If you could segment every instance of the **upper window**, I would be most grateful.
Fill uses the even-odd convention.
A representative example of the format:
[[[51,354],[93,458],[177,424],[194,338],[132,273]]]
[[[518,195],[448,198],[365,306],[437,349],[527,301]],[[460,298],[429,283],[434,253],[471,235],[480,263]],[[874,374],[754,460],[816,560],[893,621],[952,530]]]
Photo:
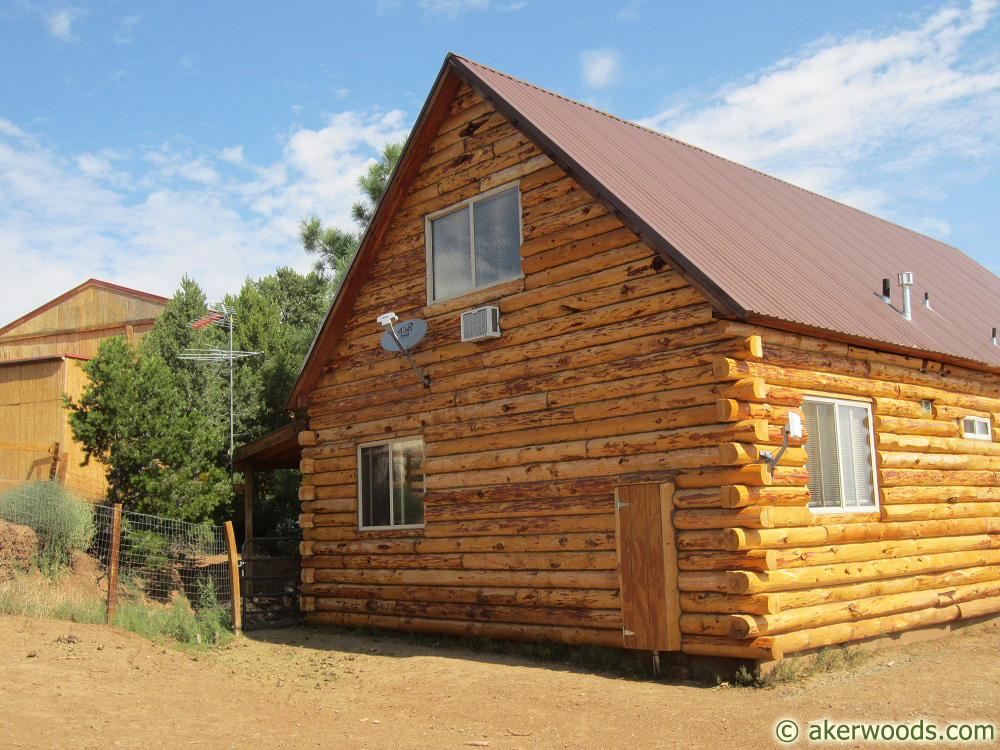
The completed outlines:
[[[391,528],[422,525],[424,521],[424,478],[420,468],[423,457],[423,444],[420,438],[408,438],[360,446],[359,451],[359,520],[361,528]]]
[[[979,417],[966,417],[960,420],[963,435],[965,438],[983,440],[992,440],[992,428],[989,420]]]
[[[449,298],[478,289],[487,287],[521,276],[520,257],[521,230],[519,189],[515,186],[488,192],[431,216],[427,218],[429,286],[429,296],[434,300]]]
[[[869,405],[861,402],[833,399],[808,398],[803,402],[804,422],[807,432],[806,450],[811,498],[809,506],[815,510],[874,510],[876,506],[876,483],[873,462],[874,449],[870,427],[871,413]]]

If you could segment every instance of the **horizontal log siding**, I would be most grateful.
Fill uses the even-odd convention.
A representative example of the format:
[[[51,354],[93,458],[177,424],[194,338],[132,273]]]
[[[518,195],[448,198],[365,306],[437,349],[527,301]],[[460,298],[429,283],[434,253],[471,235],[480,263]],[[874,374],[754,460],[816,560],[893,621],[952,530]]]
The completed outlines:
[[[310,426],[317,438],[302,453],[303,603],[309,621],[621,646],[622,626],[615,539],[614,488],[621,483],[671,480],[680,469],[689,469],[691,487],[735,477],[766,481],[758,467],[740,465],[778,433],[766,421],[787,419],[788,405],[769,406],[764,380],[718,378],[712,364],[721,357],[753,362],[760,354],[760,341],[713,319],[709,304],[632,233],[467,88],[461,88],[399,212],[309,403]],[[423,216],[510,181],[519,181],[522,201],[524,278],[454,300],[427,304]],[[422,434],[425,448],[426,526],[421,530],[357,531],[356,445],[363,441]],[[426,391],[402,358],[381,351],[375,316],[392,308],[401,318],[420,316],[428,321],[430,331],[413,355],[432,380]],[[775,554],[702,548],[692,543],[681,555],[682,570],[765,570]],[[459,312],[488,302],[500,306],[503,336],[483,342],[460,342]],[[698,499],[699,490],[684,490],[691,508],[716,507],[715,497]],[[722,412],[719,402],[738,404],[733,414]],[[737,523],[741,512],[734,510],[722,521]]]
[[[721,357],[712,364],[715,376],[733,382],[761,379],[767,393],[781,397],[782,409],[795,408],[805,394],[868,397],[873,409],[880,508],[877,513],[814,515],[806,507],[808,474],[777,470],[773,486],[734,485],[687,491],[676,498],[681,529],[714,529],[714,533],[680,530],[682,629],[694,638],[689,649],[704,653],[711,642],[732,652],[773,647],[773,656],[894,632],[1000,612],[1000,443],[962,439],[957,419],[972,414],[1000,426],[1000,378],[992,374],[736,323],[725,323],[729,336],[761,335],[764,355],[759,361]],[[754,563],[706,572],[684,572],[684,554],[688,549],[725,562],[725,554],[744,553]],[[750,418],[776,401],[719,406],[722,410]],[[778,441],[777,417],[769,423],[771,445]],[[933,401],[932,414],[925,413],[921,399]],[[732,522],[721,522],[719,514],[732,514]]]

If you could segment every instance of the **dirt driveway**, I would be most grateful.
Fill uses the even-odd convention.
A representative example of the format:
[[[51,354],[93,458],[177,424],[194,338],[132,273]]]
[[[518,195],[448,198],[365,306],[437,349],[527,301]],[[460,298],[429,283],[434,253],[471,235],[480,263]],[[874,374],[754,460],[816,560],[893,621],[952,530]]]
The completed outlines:
[[[367,748],[450,748],[485,747],[500,750],[543,748],[775,748],[774,727],[778,718],[913,721],[922,717],[939,722],[982,721],[1000,724],[1000,629],[883,651],[854,671],[823,673],[804,682],[763,690],[654,683],[601,676],[554,664],[422,646],[391,637],[373,640],[321,629],[299,628],[240,638],[214,652],[192,656],[108,627],[0,615],[0,746],[7,748]],[[802,738],[789,747],[818,746]],[[875,747],[861,741],[834,746]]]

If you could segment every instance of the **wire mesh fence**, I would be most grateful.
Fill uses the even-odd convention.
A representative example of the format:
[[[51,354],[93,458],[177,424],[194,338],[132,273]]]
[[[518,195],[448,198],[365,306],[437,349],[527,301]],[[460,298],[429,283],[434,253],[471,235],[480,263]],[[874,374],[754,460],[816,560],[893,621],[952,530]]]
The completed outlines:
[[[220,619],[232,620],[232,579],[224,527],[182,521],[122,510],[116,523],[114,507],[83,502],[66,491],[57,481],[15,484],[0,483],[0,520],[8,525],[0,539],[0,558],[16,556],[6,564],[9,569],[27,570],[33,567],[50,574],[65,572],[94,578],[92,590],[120,605],[123,616],[149,617],[154,609],[199,613],[210,610]],[[29,529],[35,540],[16,549],[3,543],[6,537],[22,539]],[[114,561],[117,558],[116,585],[109,585]]]

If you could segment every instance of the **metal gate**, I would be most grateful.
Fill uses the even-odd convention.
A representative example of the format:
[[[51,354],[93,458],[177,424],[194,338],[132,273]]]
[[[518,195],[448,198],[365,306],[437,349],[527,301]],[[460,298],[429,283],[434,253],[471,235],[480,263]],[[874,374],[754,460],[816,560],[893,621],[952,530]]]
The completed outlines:
[[[299,539],[292,537],[262,537],[248,539],[243,545],[240,565],[241,601],[243,629],[248,630],[289,625],[299,621],[302,616],[300,609],[300,570]]]

